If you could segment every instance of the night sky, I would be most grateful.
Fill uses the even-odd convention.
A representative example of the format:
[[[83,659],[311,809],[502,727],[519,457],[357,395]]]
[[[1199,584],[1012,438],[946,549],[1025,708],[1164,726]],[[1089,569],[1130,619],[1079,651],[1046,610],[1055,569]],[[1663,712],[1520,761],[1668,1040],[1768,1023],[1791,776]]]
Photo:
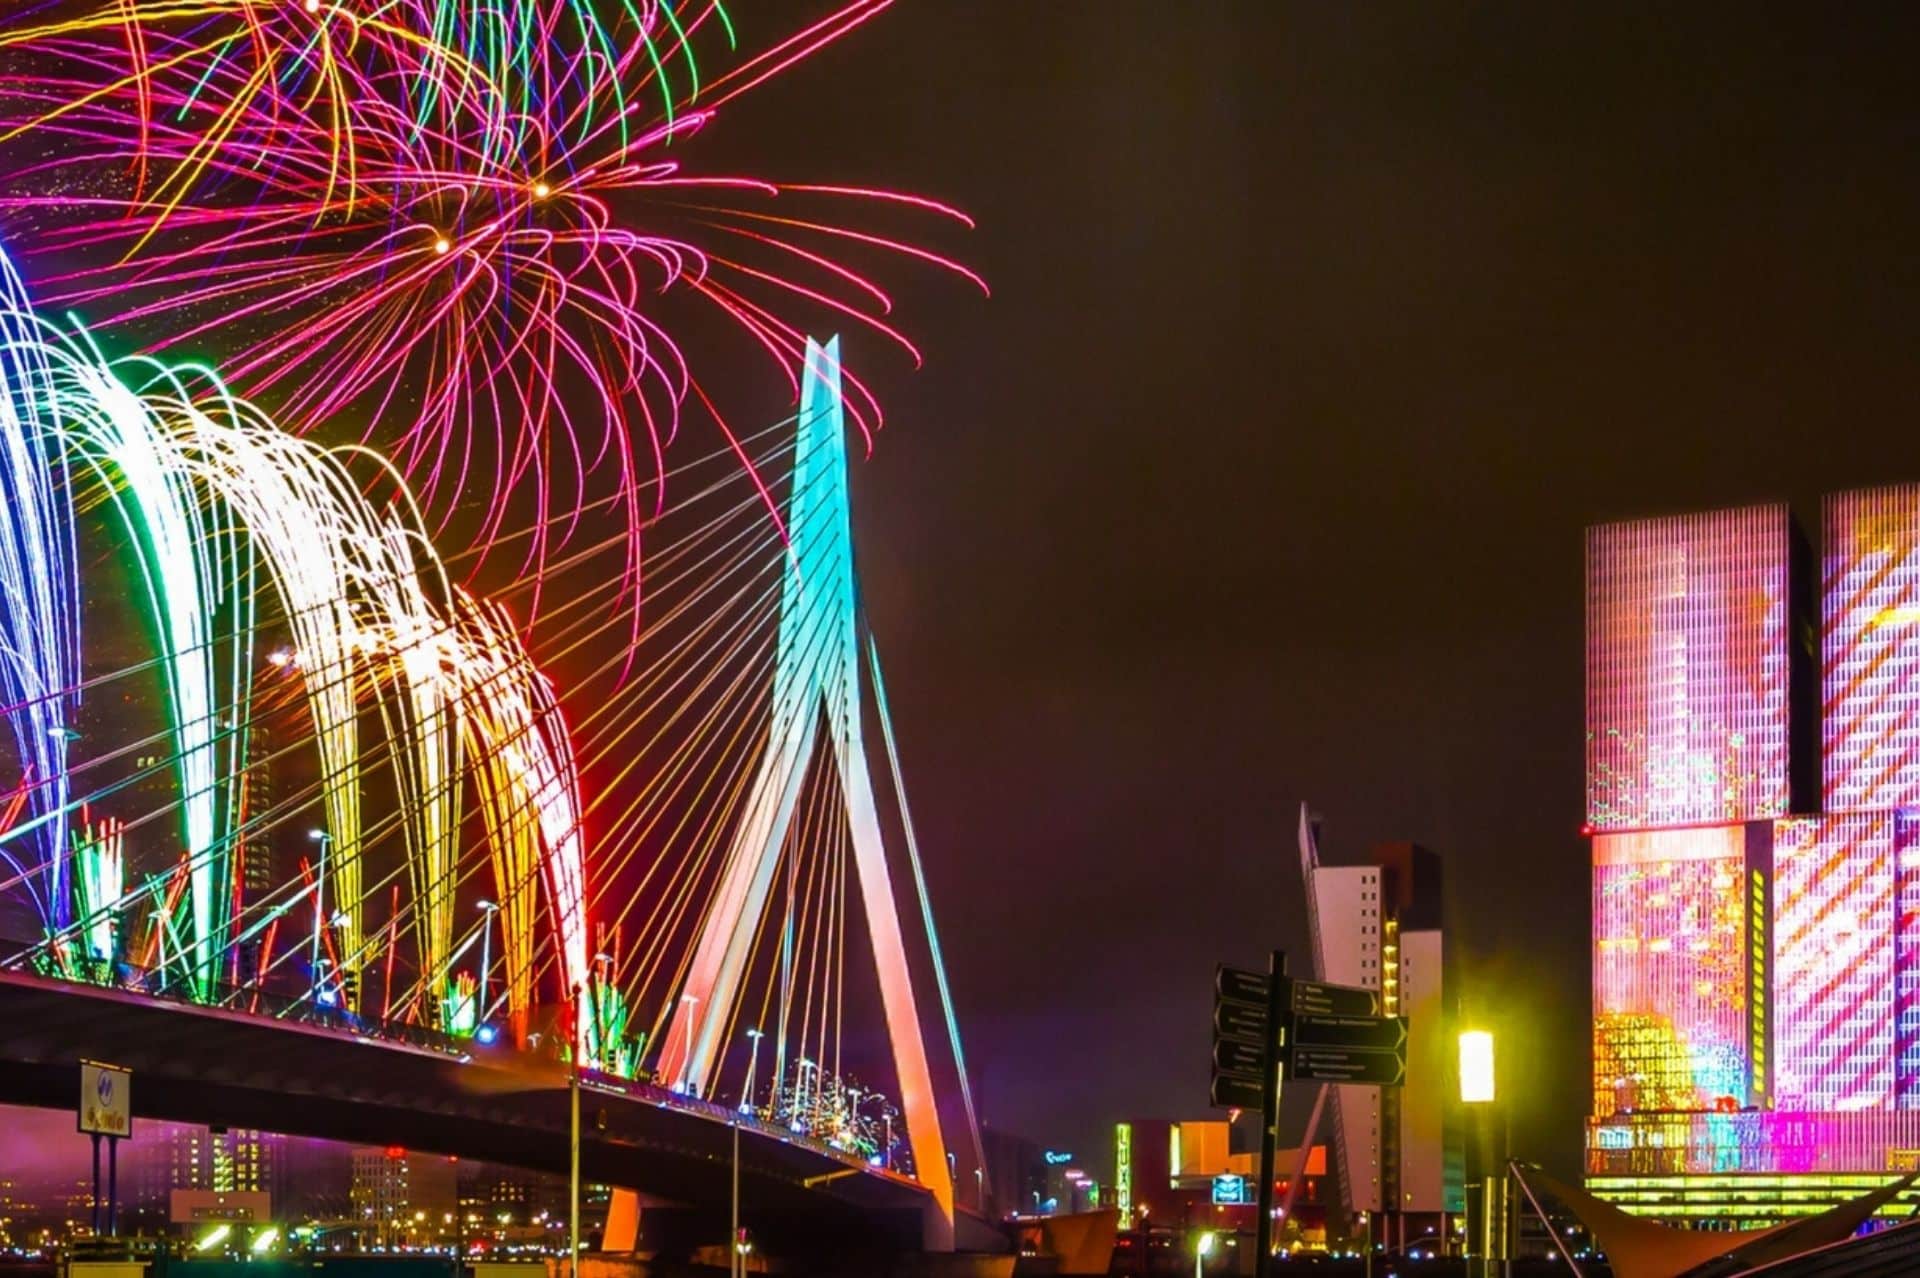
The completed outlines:
[[[922,3],[899,8],[754,103],[752,141],[764,165],[883,181],[957,201],[980,220],[961,250],[996,288],[987,303],[940,284],[906,294],[899,315],[930,353],[923,372],[888,382],[891,422],[855,494],[867,605],[887,656],[894,711],[985,1118],[1103,1163],[1114,1118],[1205,1115],[1211,965],[1307,944],[1293,826],[1303,798],[1323,814],[1329,858],[1357,856],[1372,840],[1412,838],[1440,850],[1471,1003],[1526,1068],[1509,1079],[1519,1152],[1572,1171],[1588,1096],[1589,894],[1582,816],[1581,528],[1597,520],[1784,496],[1811,518],[1823,490],[1920,476],[1915,420],[1916,177],[1911,22],[1852,5],[1765,22],[1750,7],[1064,3]]]
[[[1372,840],[1412,838],[1440,850],[1469,1002],[1527,1068],[1510,1079],[1517,1152],[1572,1171],[1587,1097],[1589,900],[1582,809],[1581,528],[1594,520],[1786,496],[1809,517],[1822,490],[1920,476],[1914,365],[1917,206],[1911,17],[1868,6],[1809,6],[1798,19],[1762,19],[1749,7],[916,0],[741,104],[701,147],[774,177],[878,183],[954,200],[980,221],[957,247],[995,286],[993,300],[908,272],[897,317],[929,353],[924,371],[879,371],[891,422],[854,482],[867,608],[888,660],[889,692],[984,1118],[1105,1166],[1113,1119],[1205,1116],[1211,967],[1306,944],[1294,825],[1303,798],[1323,815],[1330,859],[1356,857]]]

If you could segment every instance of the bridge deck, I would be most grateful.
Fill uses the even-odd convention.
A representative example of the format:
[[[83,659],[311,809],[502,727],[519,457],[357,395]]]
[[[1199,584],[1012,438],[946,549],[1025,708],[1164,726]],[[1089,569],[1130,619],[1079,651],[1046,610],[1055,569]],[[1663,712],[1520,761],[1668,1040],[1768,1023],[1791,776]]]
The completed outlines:
[[[0,1102],[66,1109],[77,1102],[77,1061],[89,1057],[131,1068],[136,1122],[141,1118],[230,1125],[363,1144],[391,1145],[559,1174],[567,1172],[569,1107],[564,1071],[503,1047],[415,1045],[237,1011],[161,1001],[136,993],[0,970]],[[726,1203],[731,1189],[731,1123],[740,1120],[742,1196],[763,1211],[812,1215],[818,1224],[863,1228],[879,1213],[917,1220],[926,1195],[915,1182],[705,1102],[589,1073],[582,1080],[582,1177],[692,1204]]]

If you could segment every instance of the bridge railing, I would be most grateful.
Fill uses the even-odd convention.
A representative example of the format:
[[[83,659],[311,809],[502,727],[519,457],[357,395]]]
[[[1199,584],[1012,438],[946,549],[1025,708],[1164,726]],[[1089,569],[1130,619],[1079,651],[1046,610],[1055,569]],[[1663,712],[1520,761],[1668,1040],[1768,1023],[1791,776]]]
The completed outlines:
[[[311,991],[276,990],[259,981],[239,983],[215,982],[203,992],[195,989],[177,970],[146,968],[123,961],[70,955],[56,959],[43,943],[0,937],[0,969],[22,971],[83,986],[117,990],[167,1002],[204,1009],[218,1009],[336,1031],[456,1055],[469,1050],[464,1040],[427,1026],[369,1016],[318,1000]]]

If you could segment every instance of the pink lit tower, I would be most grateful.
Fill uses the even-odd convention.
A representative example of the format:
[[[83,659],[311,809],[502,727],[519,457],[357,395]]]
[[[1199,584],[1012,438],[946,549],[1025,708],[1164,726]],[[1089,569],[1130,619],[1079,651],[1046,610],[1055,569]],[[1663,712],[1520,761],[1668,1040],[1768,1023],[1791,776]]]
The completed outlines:
[[[1587,821],[1593,853],[1594,1099],[1587,1140],[1588,1187],[1629,1210],[1657,1217],[1763,1223],[1812,1212],[1859,1192],[1863,1180],[1911,1171],[1920,1159],[1920,485],[1841,494],[1824,502],[1820,566],[1784,503],[1618,523],[1590,528],[1586,543]]]

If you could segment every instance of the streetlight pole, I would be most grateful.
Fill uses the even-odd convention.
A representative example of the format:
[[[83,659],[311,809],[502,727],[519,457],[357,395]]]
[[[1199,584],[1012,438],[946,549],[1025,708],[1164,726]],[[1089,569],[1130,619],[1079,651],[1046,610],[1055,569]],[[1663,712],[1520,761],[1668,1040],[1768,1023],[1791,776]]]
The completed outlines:
[[[315,828],[308,831],[308,838],[319,845],[314,888],[313,924],[310,955],[310,973],[317,973],[319,962],[324,914],[324,889],[327,855],[332,836],[327,830]]]
[[[737,1117],[732,1124],[731,1217],[728,1245],[730,1278],[742,1278],[744,1259],[740,1250],[740,1130]]]
[[[487,1020],[490,967],[490,944],[493,916],[500,908],[497,903],[483,899],[477,903],[477,908],[483,913],[482,960],[479,977],[475,1015],[475,1031]]]
[[[1469,1029],[1459,1035],[1460,1098],[1469,1115],[1468,1178],[1468,1272],[1491,1278],[1496,1260],[1505,1262],[1507,1249],[1505,1197],[1506,1157],[1490,1157],[1497,1123],[1494,1044],[1491,1033]]]
[[[759,1028],[754,1028],[745,1031],[752,1044],[749,1067],[743,1088],[739,1107],[742,1112],[748,1112],[752,1107],[758,1054],[764,1034]]]

